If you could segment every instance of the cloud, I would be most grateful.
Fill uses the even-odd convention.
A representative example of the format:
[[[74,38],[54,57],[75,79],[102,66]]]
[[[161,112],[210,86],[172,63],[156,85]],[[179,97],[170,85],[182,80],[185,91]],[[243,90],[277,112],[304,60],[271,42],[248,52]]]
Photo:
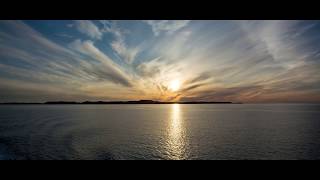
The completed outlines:
[[[59,45],[49,40],[39,33],[27,25],[20,21],[1,21],[0,24],[1,29],[0,34],[0,39],[2,43],[0,45],[0,72],[1,76],[0,85],[0,89],[3,89],[2,94],[6,94],[6,98],[0,98],[2,101],[18,100],[23,100],[28,101],[33,99],[37,101],[45,101],[49,99],[53,100],[70,99],[76,100],[79,99],[94,99],[98,97],[103,98],[111,98],[108,94],[100,92],[100,94],[91,94],[91,92],[98,92],[92,89],[89,93],[84,91],[84,87],[97,83],[109,88],[132,87],[129,76],[106,55],[96,48],[91,41],[75,41],[73,44],[77,51]]]
[[[103,25],[104,26],[102,30],[104,32],[110,33],[115,36],[115,40],[110,43],[111,47],[120,57],[122,59],[127,63],[130,64],[135,60],[135,58],[140,51],[140,50],[137,46],[132,48],[133,47],[128,47],[128,46],[125,41],[125,33],[127,34],[129,33],[127,32],[124,33],[119,27],[118,29],[116,22],[112,22],[101,20],[103,21],[100,21]]]
[[[181,101],[237,101],[237,102],[245,100],[246,102],[251,98],[258,94],[261,90],[262,92],[263,87],[259,86],[244,86],[242,87],[234,87],[224,88],[224,87],[212,89],[211,90],[199,91],[199,92],[182,97]]]
[[[63,33],[59,33],[61,34],[55,34],[58,36],[64,38],[70,38],[68,39],[74,38],[72,37],[74,36]]]
[[[206,83],[196,83],[192,85],[187,85],[185,88],[181,90],[181,92],[185,92],[193,90],[201,87],[207,85]]]
[[[6,79],[0,78],[1,83],[0,86],[0,102],[37,102],[56,101],[57,99],[61,100],[74,101],[85,100],[88,98],[93,98],[88,95],[81,93],[71,86],[65,86],[63,87],[60,85],[55,86],[51,84],[47,84],[41,83],[41,84],[34,82],[30,82],[26,83],[25,81],[21,80]]]
[[[207,21],[205,22],[196,22],[193,24],[202,24],[197,27],[192,27],[188,28],[189,33],[185,36],[185,30],[180,31],[170,38],[162,37],[150,51],[154,53],[159,53],[162,57],[160,62],[149,61],[138,66],[138,71],[148,78],[152,78],[156,83],[163,84],[170,79],[174,79],[177,75],[172,72],[179,72],[178,75],[184,81],[181,98],[194,97],[194,100],[206,99],[209,100],[222,99],[237,101],[252,101],[262,99],[269,94],[275,95],[277,90],[283,89],[285,91],[290,92],[297,91],[300,87],[305,92],[309,90],[319,91],[315,85],[319,79],[311,66],[307,66],[303,68],[298,68],[310,63],[317,57],[311,54],[317,54],[318,51],[311,51],[306,47],[311,47],[312,39],[304,37],[296,38],[297,34],[300,36],[308,34],[306,31],[312,30],[317,25],[301,26],[299,22],[275,21],[242,22],[227,21],[221,22]],[[169,69],[169,64],[180,65],[172,71],[162,72]],[[278,80],[284,78],[284,80],[276,84],[272,81]],[[274,91],[267,90],[272,88]],[[316,64],[311,65],[317,67]],[[302,82],[310,82],[306,84]]]
[[[37,79],[47,77],[54,77],[60,71],[55,71],[49,68],[52,66],[71,67],[73,67],[67,64],[78,62],[77,57],[73,52],[54,43],[48,40],[39,33],[30,28],[30,27],[19,21],[2,21],[0,25],[8,31],[3,31],[0,37],[4,42],[4,43],[0,45],[0,56],[4,59],[10,59],[9,63],[4,64],[5,60],[0,62],[4,66],[8,66],[12,68],[16,68],[16,70],[12,69],[11,73],[15,74],[21,72],[17,69],[23,70],[29,73],[21,73],[21,76],[27,77],[31,75],[36,74]],[[61,77],[70,75],[70,74],[61,72],[60,75],[65,74]],[[17,63],[23,65],[23,67],[16,65]],[[20,76],[15,76],[16,78]]]
[[[112,42],[111,45],[112,49],[126,62],[130,64],[133,62],[136,56],[139,52],[139,49],[137,48],[128,48],[123,39],[117,39],[117,40]]]
[[[66,27],[70,28],[74,27],[74,24],[72,23],[70,23],[66,25],[68,26]]]
[[[145,35],[145,24],[137,21],[124,21],[118,22],[102,21],[95,35],[85,32],[92,40],[74,39],[76,35],[69,32],[52,32],[55,36],[65,33],[74,37],[65,37],[72,42],[50,40],[42,30],[38,31],[22,21],[0,21],[0,95],[13,99],[35,99],[39,100],[52,99],[94,99],[102,100],[109,99],[144,99],[167,100],[173,99],[190,100],[258,102],[297,101],[319,101],[320,84],[319,67],[319,44],[320,35],[315,31],[319,26],[318,22],[282,21],[196,21],[192,24],[172,21],[148,21],[157,37]],[[178,79],[181,83],[181,89],[176,92],[171,92],[169,86],[170,82]],[[105,41],[95,41],[105,34]],[[158,36],[163,33],[172,35]],[[117,63],[119,59],[126,63]],[[87,23],[95,25],[90,21],[84,21]],[[75,21],[74,28],[79,23]]]
[[[166,68],[166,63],[161,61],[160,62],[161,58],[157,57],[159,58],[156,58],[147,62],[142,63],[137,66],[137,71],[140,75],[145,77],[149,77],[151,78],[156,76],[160,74],[164,69],[165,66]]]
[[[115,83],[117,83],[128,87],[132,86],[132,85],[128,76],[121,70],[119,66],[112,61],[108,56],[95,47],[92,41],[85,41],[77,40],[73,42],[70,45],[71,48],[89,56],[97,60],[103,65],[103,69],[99,69],[101,70],[97,72],[96,73],[104,75],[105,77]]]
[[[188,20],[147,20],[143,22],[145,22],[151,26],[155,36],[157,36],[162,32],[168,33],[170,34],[181,29],[186,26],[187,26],[190,21]]]
[[[211,76],[210,72],[202,72],[202,73],[196,76],[192,79],[187,81],[186,83],[189,84],[199,83],[207,80],[212,78],[212,74]]]
[[[101,39],[103,35],[102,33],[96,25],[92,22],[88,20],[76,20],[75,22],[75,26],[78,31],[82,33],[87,35],[88,36],[93,39]]]

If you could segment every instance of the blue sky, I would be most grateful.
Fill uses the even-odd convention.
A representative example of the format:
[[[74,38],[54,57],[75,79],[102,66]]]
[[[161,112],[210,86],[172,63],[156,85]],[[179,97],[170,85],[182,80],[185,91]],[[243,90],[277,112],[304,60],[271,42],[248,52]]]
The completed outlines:
[[[27,102],[39,102],[57,100],[126,100],[147,99],[173,101],[230,101],[253,102],[320,102],[320,75],[319,71],[320,45],[320,26],[319,21],[191,21],[187,20],[137,21],[74,20],[54,21],[8,21],[0,20],[0,102],[16,101]]]

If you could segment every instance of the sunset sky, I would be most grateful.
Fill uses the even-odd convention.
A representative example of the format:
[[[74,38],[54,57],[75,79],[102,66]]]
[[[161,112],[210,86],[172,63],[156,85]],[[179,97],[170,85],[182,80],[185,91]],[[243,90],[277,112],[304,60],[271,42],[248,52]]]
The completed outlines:
[[[8,21],[0,20],[0,102],[38,102],[62,100],[67,101],[104,100],[102,101],[148,99],[166,101],[222,101],[245,102],[320,102],[320,21],[175,21],[108,21],[100,20],[90,21],[86,20],[74,21]]]

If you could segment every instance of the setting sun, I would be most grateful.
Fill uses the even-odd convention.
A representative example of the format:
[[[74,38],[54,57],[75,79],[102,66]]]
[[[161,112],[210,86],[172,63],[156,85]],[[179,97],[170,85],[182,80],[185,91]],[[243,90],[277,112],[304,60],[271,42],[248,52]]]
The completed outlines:
[[[178,91],[180,89],[181,85],[180,81],[178,80],[175,80],[171,81],[171,82],[169,86],[170,90],[176,92],[174,91]]]

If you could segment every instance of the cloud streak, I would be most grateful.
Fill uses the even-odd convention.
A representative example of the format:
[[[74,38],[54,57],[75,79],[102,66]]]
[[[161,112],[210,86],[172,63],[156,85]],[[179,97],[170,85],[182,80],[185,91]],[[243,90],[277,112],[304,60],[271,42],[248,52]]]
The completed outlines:
[[[52,32],[52,36],[48,36],[49,32],[29,22],[19,21],[0,21],[0,84],[1,96],[0,101],[16,101],[75,100],[124,100],[147,99],[161,100],[204,101],[279,102],[320,102],[320,63],[319,58],[320,34],[316,31],[319,26],[319,21],[95,21],[72,21],[74,25],[68,29],[69,22],[61,22],[63,27],[68,28],[65,32],[61,30]],[[172,92],[170,86],[171,82],[179,80],[181,87],[178,91]]]
[[[81,53],[89,56],[100,62],[102,66],[102,68],[98,68],[94,70],[96,71],[96,75],[102,76],[102,78],[106,78],[115,83],[118,83],[125,86],[132,86],[132,85],[127,75],[105,54],[95,47],[92,41],[86,41],[82,42],[81,40],[77,40],[70,44],[71,48]]]
[[[112,48],[126,63],[131,64],[135,59],[135,58],[139,52],[139,48],[137,47],[131,48],[126,44],[125,39],[124,33],[121,29],[117,27],[116,22],[102,21],[100,21],[103,25],[104,26],[102,31],[105,32],[110,33],[116,38],[110,44]]]
[[[190,21],[188,20],[157,20],[159,21],[155,20],[146,20],[145,22],[151,26],[152,30],[155,35],[156,36],[160,35],[160,33],[164,32],[170,34],[171,34],[186,26],[187,26]]]
[[[88,36],[93,39],[101,39],[103,34],[102,33],[96,25],[92,22],[88,20],[76,20],[75,22],[75,26],[78,31],[82,33],[87,35]]]

